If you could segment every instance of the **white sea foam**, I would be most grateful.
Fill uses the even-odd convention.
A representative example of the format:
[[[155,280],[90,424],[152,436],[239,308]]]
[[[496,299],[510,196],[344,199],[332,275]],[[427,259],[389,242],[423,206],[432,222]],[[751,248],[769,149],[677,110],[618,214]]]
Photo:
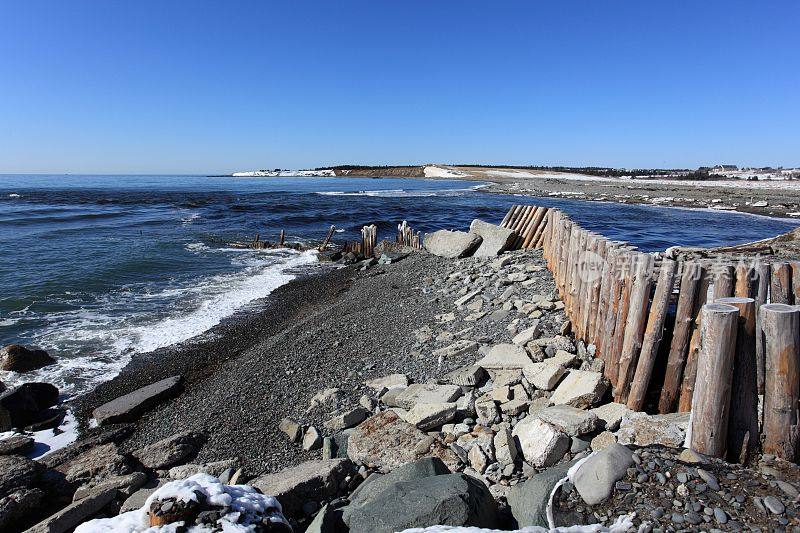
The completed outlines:
[[[57,358],[56,363],[26,374],[4,373],[3,381],[10,384],[32,381],[45,381],[54,384],[67,396],[80,393],[103,381],[113,378],[130,360],[132,355],[165,347],[197,337],[256,300],[267,296],[276,288],[292,280],[296,276],[289,270],[316,262],[316,253],[311,251],[301,253],[290,250],[261,251],[229,249],[236,252],[231,259],[232,264],[239,267],[236,272],[200,278],[190,285],[173,286],[152,293],[140,292],[135,293],[123,292],[110,296],[98,310],[88,309],[48,314],[50,325],[38,333],[35,342],[39,347],[56,352],[76,352],[86,344],[98,347],[96,353]],[[159,314],[125,312],[127,307],[143,308],[147,301],[154,301],[153,309],[169,308]],[[134,299],[137,305],[133,305],[129,299]]]
[[[192,222],[201,218],[201,215],[198,213],[192,213],[187,216],[182,218],[181,221],[184,226],[192,223]]]
[[[187,251],[196,252],[206,252],[211,250],[206,244],[202,243],[189,243],[184,246]]]
[[[476,190],[471,187],[466,189],[450,189],[428,190],[413,190],[399,189],[377,190],[345,191],[320,191],[315,194],[326,196],[366,197],[402,198],[405,197],[424,197],[449,196],[462,194],[465,192],[470,192]]]

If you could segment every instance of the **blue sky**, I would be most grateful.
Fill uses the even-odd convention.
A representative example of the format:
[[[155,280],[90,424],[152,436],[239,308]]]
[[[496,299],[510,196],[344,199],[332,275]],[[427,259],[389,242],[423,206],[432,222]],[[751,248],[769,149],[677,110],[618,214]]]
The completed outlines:
[[[0,0],[0,172],[209,173],[268,167],[301,168],[341,163],[390,164],[436,162],[686,167],[727,162],[749,165],[800,166],[800,2],[592,1],[419,2],[353,1],[299,2],[138,0],[134,2]]]

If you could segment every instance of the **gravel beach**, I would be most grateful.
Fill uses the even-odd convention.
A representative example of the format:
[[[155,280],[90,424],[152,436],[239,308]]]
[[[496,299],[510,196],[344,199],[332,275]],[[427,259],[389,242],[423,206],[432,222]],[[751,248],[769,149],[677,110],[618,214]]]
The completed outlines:
[[[379,265],[363,272],[352,266],[304,277],[279,288],[267,299],[267,308],[256,316],[217,329],[211,340],[137,356],[118,376],[80,399],[75,409],[79,418],[85,420],[96,406],[155,381],[180,373],[186,379],[184,393],[143,416],[123,448],[134,449],[185,430],[204,431],[210,437],[196,461],[203,462],[239,457],[249,475],[280,469],[317,456],[296,446],[288,446],[277,424],[288,415],[306,424],[320,425],[332,415],[333,407],[325,405],[309,410],[311,398],[324,389],[339,388],[338,409],[357,406],[366,380],[399,372],[419,383],[434,379],[462,365],[474,363],[474,354],[446,358],[441,362],[422,347],[441,347],[450,342],[449,338],[432,339],[422,344],[411,331],[438,322],[436,316],[452,312],[452,300],[441,297],[434,289],[450,271],[453,261],[428,254],[415,253],[392,265]],[[510,334],[505,327],[514,317],[507,313],[496,320],[468,323],[470,338],[481,337],[488,342],[509,342]],[[541,266],[541,292],[552,292],[551,277]],[[466,264],[480,259],[461,259]]]

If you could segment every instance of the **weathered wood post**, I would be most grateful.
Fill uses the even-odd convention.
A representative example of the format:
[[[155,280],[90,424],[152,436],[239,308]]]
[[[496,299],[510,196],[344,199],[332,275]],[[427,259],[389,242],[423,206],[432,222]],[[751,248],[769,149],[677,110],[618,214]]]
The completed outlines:
[[[755,298],[756,294],[755,271],[752,264],[748,264],[743,262],[736,267],[736,282],[734,296],[742,298]]]
[[[636,411],[641,411],[643,406],[664,331],[664,324],[666,317],[674,282],[675,273],[677,264],[671,260],[665,259],[662,263],[644,335],[641,352],[636,368],[628,398],[628,407]]]
[[[321,251],[325,250],[330,242],[335,231],[335,226],[331,225],[325,239],[321,245],[320,244],[319,250]],[[283,243],[284,234],[282,230],[281,235],[281,246]]]
[[[724,265],[718,265],[715,267],[716,273],[712,290],[713,295],[712,302],[720,298],[730,297],[734,295],[735,285],[735,269],[733,265],[726,264]]]
[[[756,353],[758,390],[759,394],[764,394],[765,380],[765,354],[761,324],[761,320],[760,307],[767,303],[769,285],[771,268],[770,264],[762,262],[756,266],[757,282],[756,299]]]
[[[606,364],[610,366],[609,373],[609,378],[613,387],[617,387],[619,372],[619,363],[623,348],[629,311],[630,311],[630,299],[634,277],[632,269],[635,263],[635,252],[627,252],[619,255],[621,272],[620,290],[617,303],[614,331]]]
[[[739,312],[736,339],[736,347],[733,370],[728,431],[727,457],[729,461],[746,464],[758,448],[759,437],[757,380],[755,347],[756,343],[755,332],[755,302],[753,298],[734,297],[718,299],[716,303],[730,305],[737,308]]]
[[[501,227],[507,227],[507,225],[512,216],[515,212],[518,207],[519,206],[513,205],[509,210],[500,224]]]
[[[798,399],[800,395],[800,311],[797,307],[784,304],[764,304],[760,309],[766,358],[763,424],[763,451],[789,461],[797,460],[798,442]]]
[[[788,263],[782,262],[772,264],[772,275],[770,289],[770,303],[791,304],[791,271]]]
[[[691,337],[684,370],[684,375],[679,399],[678,412],[687,412],[691,411],[692,400],[696,381],[697,365],[697,359],[701,338],[702,308],[706,303],[708,296],[710,280],[706,270],[704,270],[698,286],[694,307],[695,309]]]
[[[593,279],[591,283],[591,288],[589,296],[588,315],[585,325],[585,337],[587,341],[596,344],[597,340],[595,336],[596,324],[600,312],[599,307],[600,293],[602,289],[602,282],[603,270],[605,263],[607,241],[604,237],[599,237],[594,251],[596,254],[592,270]]]
[[[698,452],[715,457],[724,457],[727,444],[728,419],[730,411],[730,399],[737,329],[738,311],[734,306],[712,303],[703,307],[701,324],[701,344],[697,362],[697,385],[694,389],[691,422],[691,437],[690,448]]]
[[[684,262],[677,305],[675,323],[668,359],[664,382],[659,400],[659,412],[663,414],[672,412],[675,407],[683,378],[683,373],[692,332],[694,303],[696,299],[700,280],[705,275],[701,264],[697,262]]]
[[[794,261],[790,263],[791,273],[791,282],[792,304],[795,305],[800,305],[800,261]]]
[[[619,363],[617,386],[615,392],[616,401],[626,404],[630,386],[638,361],[642,346],[647,317],[650,294],[652,287],[652,274],[653,258],[649,254],[637,253],[635,257],[634,271],[631,286],[628,315],[625,324],[624,338]]]

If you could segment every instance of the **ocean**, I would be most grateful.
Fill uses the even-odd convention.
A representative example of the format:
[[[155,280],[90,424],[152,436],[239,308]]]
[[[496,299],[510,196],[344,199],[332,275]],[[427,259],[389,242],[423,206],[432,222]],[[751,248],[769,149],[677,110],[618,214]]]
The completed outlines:
[[[192,176],[6,175],[0,177],[0,345],[19,343],[45,348],[59,363],[29,374],[0,376],[6,384],[43,379],[58,386],[67,399],[113,377],[134,355],[195,338],[219,323],[259,309],[260,302],[277,287],[317,267],[314,253],[306,252],[235,249],[230,242],[252,240],[257,233],[265,240],[276,240],[282,228],[290,241],[322,241],[331,223],[339,229],[333,241],[356,240],[363,225],[376,223],[380,238],[394,239],[397,224],[406,219],[415,230],[466,229],[474,217],[498,223],[514,202],[562,207],[585,227],[653,252],[674,245],[707,246],[747,242],[787,231],[797,226],[796,222],[722,212],[487,194],[476,182],[393,179],[288,177],[248,178]]]

